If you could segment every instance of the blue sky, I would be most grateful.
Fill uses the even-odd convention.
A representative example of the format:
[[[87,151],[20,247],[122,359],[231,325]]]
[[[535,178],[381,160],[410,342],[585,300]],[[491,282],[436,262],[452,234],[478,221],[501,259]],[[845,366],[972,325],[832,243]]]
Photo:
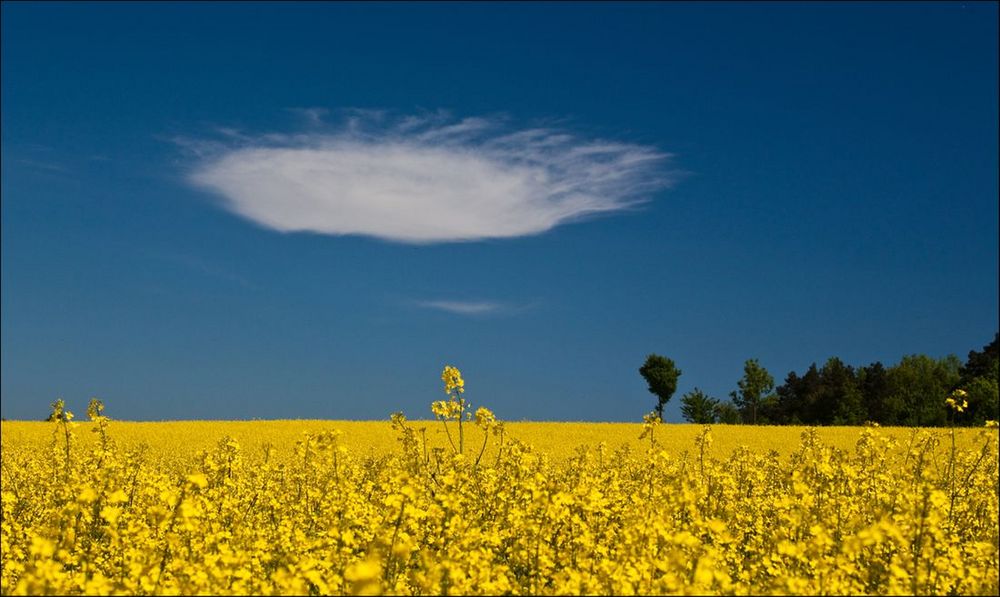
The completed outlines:
[[[964,355],[990,341],[998,326],[997,3],[693,4],[6,4],[2,4],[2,415],[38,419],[59,395],[81,413],[92,394],[105,399],[110,416],[124,419],[385,418],[392,410],[429,418],[429,402],[441,398],[440,369],[452,363],[465,373],[469,399],[509,420],[637,420],[656,403],[636,370],[650,351],[673,357],[684,373],[665,417],[679,421],[679,396],[696,386],[721,399],[736,386],[745,358],[758,358],[777,379],[834,355],[854,364],[897,361],[903,354]]]

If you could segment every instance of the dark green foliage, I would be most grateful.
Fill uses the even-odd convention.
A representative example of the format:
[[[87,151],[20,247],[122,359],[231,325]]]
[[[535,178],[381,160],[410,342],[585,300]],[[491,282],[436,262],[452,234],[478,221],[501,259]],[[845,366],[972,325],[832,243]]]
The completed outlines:
[[[1000,406],[998,398],[998,385],[1000,385],[1000,357],[998,353],[998,338],[996,334],[991,343],[983,347],[982,351],[970,351],[966,362],[960,369],[960,387],[968,393],[969,407],[959,421],[981,426],[986,420],[1000,420]]]
[[[655,354],[650,354],[639,371],[647,383],[649,392],[657,396],[658,401],[655,410],[662,419],[663,408],[676,391],[678,379],[682,372],[671,359]]]
[[[765,395],[772,391],[774,387],[773,377],[764,369],[755,358],[745,361],[743,378],[738,381],[738,391],[734,391],[730,395],[734,404],[738,407],[743,414],[743,418],[751,423],[756,424],[758,410]]]
[[[715,423],[717,416],[717,409],[719,405],[719,401],[709,396],[697,388],[692,391],[687,393],[682,396],[682,406],[681,411],[686,421],[693,423],[704,424]]]
[[[776,388],[778,407],[778,413],[771,418],[773,422],[804,424],[814,424],[817,418],[815,414],[815,403],[819,394],[822,381],[815,364],[811,364],[805,375],[799,377],[794,371],[789,373],[784,384]]]
[[[782,421],[779,398],[776,393],[771,393],[761,399],[758,409],[757,420],[759,424],[774,424]]]
[[[730,402],[724,402],[718,404],[716,408],[716,421],[723,424],[737,424],[741,423],[741,417],[739,409]]]
[[[998,348],[998,336],[996,333],[993,341],[989,344],[983,347],[982,351],[976,351],[974,350],[969,352],[967,362],[961,367],[960,374],[963,382],[967,382],[978,377],[990,377],[997,380],[997,363],[1000,362],[1000,348]]]
[[[925,355],[911,355],[905,357],[889,371],[892,402],[900,407],[899,424],[907,426],[939,426],[947,424],[947,411],[944,405],[944,401],[958,384],[960,363],[954,355],[941,359],[934,359]]]
[[[831,358],[818,370],[814,363],[801,378],[792,371],[777,391],[779,409],[772,422],[818,425],[858,425],[870,420],[885,425],[924,426],[944,425],[948,421],[944,401],[958,382],[959,363],[955,357],[936,359],[923,355],[912,355],[903,358],[897,366],[887,369],[878,362],[856,370],[835,357]]]
[[[858,425],[864,423],[867,414],[858,385],[856,376],[853,368],[844,364],[839,358],[833,357],[827,361],[820,373],[824,381],[819,400],[823,413],[823,418],[835,425]]]
[[[858,384],[867,411],[866,420],[877,422],[883,425],[898,425],[902,405],[893,399],[888,371],[879,361],[858,370]]]
[[[980,350],[971,350],[964,365],[954,355],[936,359],[926,355],[907,355],[891,368],[877,362],[861,367],[853,367],[832,356],[820,368],[814,363],[801,375],[790,371],[783,383],[775,388],[773,379],[755,358],[745,361],[743,378],[738,381],[739,389],[730,394],[733,401],[722,403],[696,389],[682,397],[682,413],[687,421],[699,423],[737,423],[815,425],[859,425],[869,421],[888,426],[940,426],[949,424],[951,419],[944,400],[959,388],[967,391],[968,408],[953,417],[956,424],[981,426],[986,420],[1000,420],[1000,362],[999,335],[995,334],[994,339]],[[649,383],[650,391],[661,398],[656,409],[662,415],[663,406],[676,389],[680,372],[669,359],[651,354],[640,371]]]
[[[964,388],[968,395],[969,408],[964,421],[978,426],[983,425],[986,420],[1000,421],[1000,400],[998,400],[998,382],[995,373],[993,377],[987,376],[977,377],[966,384]]]

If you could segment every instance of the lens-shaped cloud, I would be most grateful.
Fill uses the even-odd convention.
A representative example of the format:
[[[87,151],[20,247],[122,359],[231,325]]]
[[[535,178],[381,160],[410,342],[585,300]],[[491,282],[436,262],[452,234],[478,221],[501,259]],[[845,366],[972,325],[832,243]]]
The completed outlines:
[[[422,308],[437,310],[460,315],[482,315],[495,313],[506,309],[504,304],[488,301],[469,301],[447,300],[432,300],[430,301],[420,301],[415,304]]]
[[[497,120],[475,117],[457,121],[441,116],[396,118],[389,124],[381,112],[352,117],[338,130],[305,134],[248,136],[227,131],[227,143],[197,143],[198,162],[189,180],[221,196],[225,208],[262,226],[284,232],[309,232],[334,235],[364,235],[398,242],[427,243],[513,237],[537,234],[582,217],[624,209],[650,199],[656,191],[670,185],[673,176],[664,167],[670,156],[650,146],[585,139],[546,127],[512,131]],[[193,148],[193,141],[179,141]]]

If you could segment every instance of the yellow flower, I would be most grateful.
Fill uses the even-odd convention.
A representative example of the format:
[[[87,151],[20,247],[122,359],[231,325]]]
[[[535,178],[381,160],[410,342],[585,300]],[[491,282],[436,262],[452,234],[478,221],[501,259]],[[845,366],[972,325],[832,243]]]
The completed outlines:
[[[474,418],[477,425],[484,427],[488,429],[495,423],[496,419],[494,414],[490,410],[485,407],[479,407],[475,412]]]
[[[199,488],[200,489],[204,489],[208,484],[208,480],[205,474],[198,473],[188,475],[186,480],[190,486]]]
[[[954,430],[850,429],[806,430],[796,448],[794,428],[730,427],[716,433],[715,454],[709,454],[710,429],[677,428],[641,452],[633,451],[635,425],[517,423],[504,426],[487,407],[471,408],[453,388],[449,398],[430,405],[439,420],[476,422],[477,451],[446,450],[447,442],[468,442],[470,429],[446,425],[439,434],[411,428],[400,413],[391,418],[403,451],[388,437],[389,422],[352,423],[343,437],[320,421],[177,423],[117,423],[102,430],[122,436],[118,442],[70,441],[74,432],[60,405],[55,425],[5,421],[0,496],[0,594],[375,594],[398,595],[435,594],[894,594],[917,593],[996,595],[997,464],[995,420],[988,432],[957,434]],[[953,469],[931,465],[950,454],[961,464],[965,486],[959,494],[947,493]],[[641,420],[651,434],[663,422],[652,412]],[[947,409],[966,408],[966,396],[955,392]]]
[[[350,584],[350,593],[353,595],[377,595],[381,593],[380,588],[381,565],[377,559],[371,558],[363,561],[354,563],[345,570],[344,577]]]
[[[438,419],[453,420],[458,420],[461,416],[462,406],[457,400],[446,400],[444,401],[436,401],[432,403],[431,408],[432,412]]]
[[[462,379],[460,371],[454,367],[449,365],[444,367],[441,378],[445,385],[445,393],[450,394],[454,391],[460,394],[464,392],[464,380]]]
[[[958,389],[953,392],[945,401],[946,405],[957,413],[963,412],[969,406],[967,401],[964,397],[968,395],[964,390]]]
[[[103,402],[96,398],[92,398],[89,403],[87,410],[88,418],[93,421],[98,419],[98,417],[101,417],[105,407],[104,408]]]

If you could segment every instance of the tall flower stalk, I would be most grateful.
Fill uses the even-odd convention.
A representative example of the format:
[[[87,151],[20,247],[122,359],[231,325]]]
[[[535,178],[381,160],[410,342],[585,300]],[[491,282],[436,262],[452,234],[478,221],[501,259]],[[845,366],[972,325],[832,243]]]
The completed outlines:
[[[464,435],[463,420],[466,414],[467,403],[463,396],[464,392],[464,381],[459,370],[452,366],[448,365],[443,368],[441,378],[444,383],[444,390],[449,399],[432,403],[432,411],[438,419],[442,420],[452,448],[458,453],[464,453]],[[459,441],[457,450],[447,425],[448,420],[457,420],[459,431]]]
[[[956,453],[955,420],[957,415],[964,412],[968,408],[967,393],[961,389],[956,389],[945,401],[946,405],[950,412],[949,422],[951,445],[948,469],[948,479],[950,498],[950,502],[948,514],[949,522],[949,526],[951,524],[957,488],[955,484],[956,470]]]

